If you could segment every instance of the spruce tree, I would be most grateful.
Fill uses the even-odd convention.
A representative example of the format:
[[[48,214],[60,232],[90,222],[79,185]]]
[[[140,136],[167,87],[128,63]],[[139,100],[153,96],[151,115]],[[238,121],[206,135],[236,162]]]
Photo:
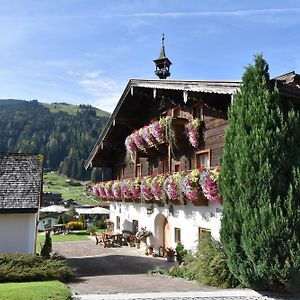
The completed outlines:
[[[255,64],[247,67],[244,74],[241,89],[235,96],[228,114],[228,126],[225,137],[225,142],[220,174],[220,190],[223,197],[224,206],[221,231],[221,241],[228,259],[228,266],[236,278],[245,286],[255,288],[291,290],[300,288],[300,247],[299,243],[300,233],[300,152],[299,117],[289,102],[283,103],[280,99],[277,87],[271,84],[268,71],[268,65],[260,55],[255,57]]]

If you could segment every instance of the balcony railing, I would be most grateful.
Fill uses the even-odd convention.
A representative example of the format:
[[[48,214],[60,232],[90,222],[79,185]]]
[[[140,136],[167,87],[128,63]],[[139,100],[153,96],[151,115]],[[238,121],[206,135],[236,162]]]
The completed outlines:
[[[208,205],[208,201],[221,203],[221,196],[218,187],[219,167],[212,170],[204,169],[197,169],[186,171],[162,174],[146,176],[146,177],[127,178],[122,180],[118,180],[102,182],[97,183],[93,188],[95,195],[102,200],[113,201],[135,202],[150,203],[165,203],[184,204],[187,202],[191,202],[196,205]]]
[[[205,128],[204,123],[197,119],[188,120],[185,118],[174,118],[167,116],[154,121],[147,125],[135,131],[126,138],[125,143],[126,149],[133,159],[135,153],[139,151],[147,152],[150,149],[156,148],[158,151],[160,145],[164,144],[168,144],[173,148],[184,139],[189,141],[192,146],[196,148],[199,146],[199,142],[202,136],[203,131]]]

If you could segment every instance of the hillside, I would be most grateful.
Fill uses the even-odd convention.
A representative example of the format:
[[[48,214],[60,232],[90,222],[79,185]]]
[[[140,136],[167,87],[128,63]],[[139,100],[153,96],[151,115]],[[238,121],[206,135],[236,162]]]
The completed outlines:
[[[89,182],[84,182],[75,180],[71,180],[67,177],[63,175],[58,174],[55,172],[45,172],[43,180],[43,192],[61,193],[63,201],[70,199],[74,200],[77,204],[84,205],[88,204],[91,205],[96,205],[100,203],[97,201],[91,192],[92,189]]]
[[[84,180],[90,179],[90,170],[87,171],[82,167],[98,137],[102,128],[106,122],[109,114],[92,106],[80,105],[79,106],[61,103],[56,103],[50,104],[40,103],[36,100],[30,101],[8,99],[6,100],[0,100],[0,152],[21,152],[40,153],[44,154],[44,169],[49,170],[57,170],[69,177]]]

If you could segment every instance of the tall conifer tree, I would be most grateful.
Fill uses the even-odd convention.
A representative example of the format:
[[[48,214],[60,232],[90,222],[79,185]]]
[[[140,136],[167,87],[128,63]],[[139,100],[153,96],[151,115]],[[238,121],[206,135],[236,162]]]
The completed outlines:
[[[299,116],[287,102],[281,103],[276,85],[272,85],[269,78],[268,65],[260,55],[255,57],[255,64],[247,67],[243,77],[243,82],[240,90],[235,96],[228,115],[228,127],[225,138],[225,143],[220,175],[220,189],[224,202],[224,209],[221,233],[221,241],[228,258],[228,265],[235,277],[246,286],[257,288],[266,288],[270,289],[279,288],[289,290],[300,288],[300,247],[299,243],[300,233],[300,142]]]

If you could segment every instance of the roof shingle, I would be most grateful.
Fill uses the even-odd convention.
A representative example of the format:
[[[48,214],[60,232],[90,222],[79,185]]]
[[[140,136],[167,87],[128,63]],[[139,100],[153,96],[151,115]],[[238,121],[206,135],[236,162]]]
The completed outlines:
[[[5,153],[0,153],[0,211],[25,210],[34,210],[38,209],[40,202],[42,186],[42,155]]]

